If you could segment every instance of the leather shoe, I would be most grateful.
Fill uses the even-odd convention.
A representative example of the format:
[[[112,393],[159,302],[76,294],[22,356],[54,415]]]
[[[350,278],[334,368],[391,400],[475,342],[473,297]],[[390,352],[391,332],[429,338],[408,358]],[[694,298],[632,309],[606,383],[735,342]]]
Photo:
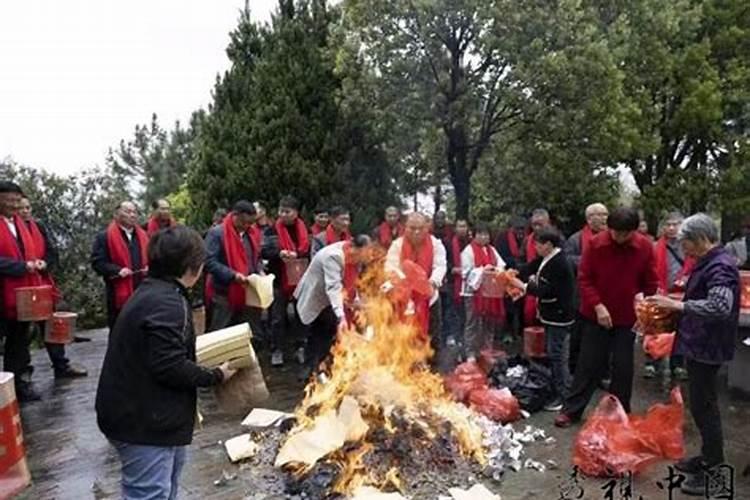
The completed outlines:
[[[29,402],[38,401],[42,399],[40,395],[35,391],[30,383],[24,383],[16,385],[16,393],[17,399],[20,403],[24,403]]]
[[[55,369],[54,373],[56,378],[75,378],[86,377],[89,373],[83,368],[68,364],[65,368],[59,369]]]

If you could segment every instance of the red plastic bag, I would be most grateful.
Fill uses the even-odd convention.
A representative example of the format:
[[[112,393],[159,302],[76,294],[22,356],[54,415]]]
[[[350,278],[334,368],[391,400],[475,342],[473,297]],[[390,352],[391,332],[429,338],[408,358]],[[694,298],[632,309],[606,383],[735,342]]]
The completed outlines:
[[[400,265],[405,276],[404,280],[413,291],[418,294],[423,296],[430,297],[432,294],[432,286],[425,270],[415,262],[408,260],[404,260]]]
[[[643,347],[645,352],[654,359],[662,359],[672,354],[675,337],[675,333],[661,333],[663,334],[651,335],[644,337]]]
[[[489,373],[498,361],[506,359],[507,355],[505,351],[498,349],[497,350],[491,347],[486,348],[481,350],[478,362],[480,367],[484,373]]]
[[[484,415],[493,420],[498,421],[504,424],[518,420],[520,417],[520,406],[518,401],[507,388],[501,389],[494,389],[486,388],[473,391],[469,397],[470,406],[476,411]]]
[[[466,403],[468,402],[470,394],[474,391],[487,388],[488,386],[486,374],[479,366],[476,362],[466,362],[457,366],[453,373],[445,377],[444,384],[455,400]]]
[[[652,463],[664,459],[676,460],[684,455],[682,426],[684,417],[684,406],[679,388],[674,388],[671,394],[670,404],[657,404],[651,407],[645,416],[628,417],[618,400],[613,395],[608,395],[603,398],[576,438],[573,461],[584,474],[597,477],[620,476],[628,472],[637,473]]]

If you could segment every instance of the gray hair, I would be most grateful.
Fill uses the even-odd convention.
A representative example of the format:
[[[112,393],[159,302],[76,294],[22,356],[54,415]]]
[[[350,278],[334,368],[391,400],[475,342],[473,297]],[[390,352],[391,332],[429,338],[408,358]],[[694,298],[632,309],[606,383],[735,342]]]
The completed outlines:
[[[532,211],[531,217],[542,217],[549,218],[549,212],[545,209],[541,208],[537,208]]]
[[[678,235],[678,240],[688,240],[692,242],[697,242],[704,238],[710,243],[717,243],[719,240],[719,230],[717,225],[711,217],[704,213],[698,213],[686,218],[682,223]]]

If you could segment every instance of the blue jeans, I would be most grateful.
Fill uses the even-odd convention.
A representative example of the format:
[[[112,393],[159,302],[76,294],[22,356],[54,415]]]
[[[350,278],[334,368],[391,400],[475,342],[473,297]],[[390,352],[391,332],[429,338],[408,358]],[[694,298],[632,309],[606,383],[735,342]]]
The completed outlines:
[[[172,500],[177,498],[179,477],[185,462],[186,454],[186,446],[161,447],[131,444],[110,440],[119,455],[122,466],[122,499],[127,500]]]

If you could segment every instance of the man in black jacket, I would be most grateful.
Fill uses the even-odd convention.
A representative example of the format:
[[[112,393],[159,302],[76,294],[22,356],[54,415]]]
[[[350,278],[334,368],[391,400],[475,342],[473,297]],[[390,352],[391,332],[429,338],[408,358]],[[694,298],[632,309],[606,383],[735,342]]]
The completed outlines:
[[[148,237],[141,227],[137,225],[138,213],[136,205],[130,201],[123,201],[117,207],[114,218],[108,227],[97,235],[93,244],[91,259],[91,264],[94,271],[104,278],[106,290],[108,325],[111,330],[117,317],[125,302],[142,281],[148,266],[145,251]],[[123,248],[122,252],[116,251]]]
[[[190,303],[186,291],[197,282],[202,271],[205,252],[202,239],[196,231],[181,225],[160,231],[153,237],[149,246],[150,274],[123,308],[112,330],[100,377],[96,398],[97,421],[100,429],[115,447],[122,461],[122,486],[124,498],[176,498],[179,475],[185,460],[185,448],[192,440],[196,414],[197,388],[218,385],[236,373],[227,364],[211,369],[196,365],[195,342]]]
[[[523,275],[528,276],[528,283],[524,284],[521,280],[515,278],[514,285],[525,290],[526,293],[539,299],[538,308],[539,320],[545,329],[546,353],[551,365],[554,382],[555,398],[544,407],[548,411],[560,411],[570,383],[570,374],[568,364],[569,340],[570,330],[575,318],[574,294],[576,285],[572,267],[561,248],[562,240],[556,228],[548,227],[535,231],[534,238],[538,257],[525,268]]]
[[[33,221],[31,202],[26,196],[22,196],[19,208],[19,215],[29,227],[32,231],[32,221],[35,223],[44,241],[45,252],[42,257],[47,265],[45,273],[53,273],[59,262],[59,257],[56,246],[53,240],[49,237],[49,233],[45,225],[38,221]],[[53,366],[55,378],[70,378],[83,377],[87,376],[87,371],[80,367],[71,364],[65,354],[65,344],[53,343],[45,342],[46,349]],[[46,322],[38,322],[38,327],[43,339],[45,335]]]

